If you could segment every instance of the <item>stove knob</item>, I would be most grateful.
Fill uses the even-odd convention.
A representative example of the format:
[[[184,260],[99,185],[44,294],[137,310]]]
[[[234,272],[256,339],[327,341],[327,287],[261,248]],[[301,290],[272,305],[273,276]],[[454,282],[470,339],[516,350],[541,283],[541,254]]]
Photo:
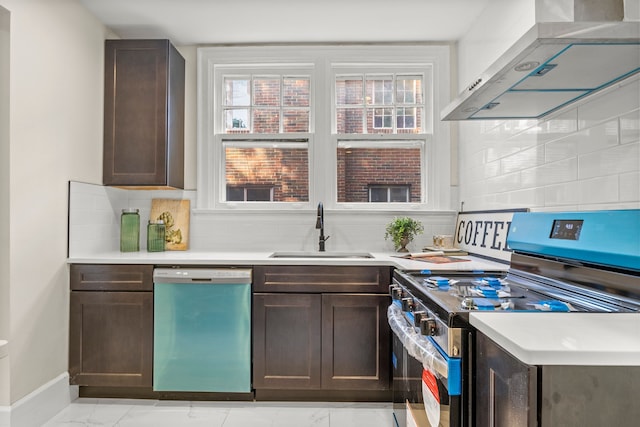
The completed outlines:
[[[437,332],[437,325],[435,319],[431,318],[422,317],[419,322],[420,334],[428,336],[435,336]]]
[[[400,289],[399,287],[393,284],[391,285],[389,285],[389,295],[391,295],[393,299],[397,299],[395,297],[396,290]]]
[[[392,285],[392,287],[390,287],[390,294],[393,300],[400,300],[402,297],[402,292],[403,294],[402,288],[398,287],[399,286]]]
[[[426,317],[427,313],[424,311],[417,311],[413,313],[414,319],[414,326],[416,327],[420,327],[420,323],[422,318]]]
[[[409,297],[405,298],[402,298],[402,310],[405,311],[412,311],[414,307],[414,303],[413,298]]]

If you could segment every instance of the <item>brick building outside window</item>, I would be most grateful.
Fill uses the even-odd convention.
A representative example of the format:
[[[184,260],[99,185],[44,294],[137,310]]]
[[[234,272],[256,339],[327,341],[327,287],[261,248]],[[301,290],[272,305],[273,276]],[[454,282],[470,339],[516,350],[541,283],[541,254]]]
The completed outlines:
[[[348,204],[375,207],[385,205],[428,205],[433,176],[432,165],[434,121],[433,96],[435,90],[432,59],[422,60],[413,54],[416,49],[391,47],[343,48],[335,47],[291,47],[204,48],[199,63],[205,91],[198,108],[204,120],[199,138],[198,188],[204,190],[200,206],[225,208],[225,203],[241,204],[247,208],[269,209],[269,205],[291,208],[320,200],[335,208]]]

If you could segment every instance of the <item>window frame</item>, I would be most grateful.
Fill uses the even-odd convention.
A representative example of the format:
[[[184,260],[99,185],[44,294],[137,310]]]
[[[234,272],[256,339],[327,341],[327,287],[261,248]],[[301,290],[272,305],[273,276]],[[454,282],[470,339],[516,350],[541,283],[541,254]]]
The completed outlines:
[[[266,211],[313,209],[322,200],[326,209],[400,212],[423,210],[449,209],[451,194],[451,139],[449,123],[439,121],[440,110],[444,107],[443,100],[448,100],[450,87],[449,64],[450,47],[446,45],[419,44],[401,45],[326,45],[292,46],[264,45],[260,46],[204,47],[197,48],[197,109],[198,129],[197,136],[196,211],[203,212],[232,209]],[[346,135],[336,135],[334,108],[335,104],[335,71],[350,68],[360,70],[375,63],[375,69],[397,69],[399,74],[412,74],[411,68],[429,68],[431,76],[423,81],[425,119],[431,120],[430,128],[425,127],[425,133],[347,135],[349,140],[385,139],[391,141],[414,140],[419,136],[422,140],[422,202],[380,203],[337,203],[337,147]],[[275,69],[291,69],[297,71],[292,75],[310,75],[310,133],[272,134],[223,134],[224,122],[212,120],[218,110],[223,108],[220,89],[215,83],[217,77],[230,70],[247,70],[256,69],[253,74],[266,74]],[[227,202],[222,195],[226,196],[226,184],[220,178],[224,171],[224,156],[220,155],[223,141],[241,141],[249,136],[253,139],[270,140],[307,140],[309,160],[309,200],[302,202]],[[397,67],[408,65],[409,69],[401,70]]]

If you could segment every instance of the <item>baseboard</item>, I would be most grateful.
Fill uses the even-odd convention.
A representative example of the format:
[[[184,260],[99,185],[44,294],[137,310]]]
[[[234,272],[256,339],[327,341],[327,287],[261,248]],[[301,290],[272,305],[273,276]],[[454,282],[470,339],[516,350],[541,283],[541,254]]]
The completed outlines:
[[[0,427],[40,427],[67,406],[78,397],[78,386],[69,386],[69,374],[65,372],[32,392],[18,401],[9,408],[0,408]]]

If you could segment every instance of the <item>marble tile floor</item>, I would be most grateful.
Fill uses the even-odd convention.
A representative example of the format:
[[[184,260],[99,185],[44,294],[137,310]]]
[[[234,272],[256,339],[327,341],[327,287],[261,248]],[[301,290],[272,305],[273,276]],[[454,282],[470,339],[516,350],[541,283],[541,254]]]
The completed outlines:
[[[79,427],[83,426],[100,427],[104,426],[117,427],[279,427],[389,427],[394,426],[391,403],[335,403],[313,402],[254,402],[168,401],[128,399],[102,399],[78,398],[42,427]]]

